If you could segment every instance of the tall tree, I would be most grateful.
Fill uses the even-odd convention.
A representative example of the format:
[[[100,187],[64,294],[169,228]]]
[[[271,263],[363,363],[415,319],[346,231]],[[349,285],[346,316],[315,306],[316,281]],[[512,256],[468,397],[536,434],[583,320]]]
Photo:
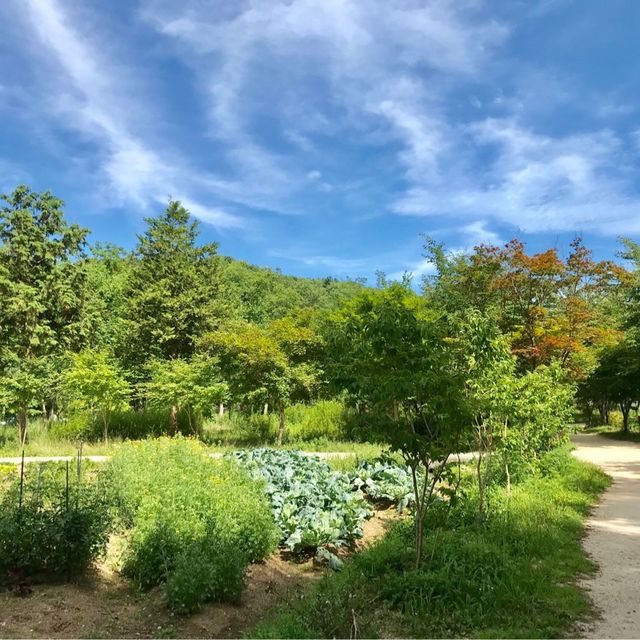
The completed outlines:
[[[197,338],[211,328],[218,311],[218,282],[215,256],[218,246],[214,243],[197,245],[199,224],[178,201],[171,201],[164,213],[157,217],[146,218],[147,230],[141,235],[134,255],[136,260],[131,270],[126,288],[125,337],[119,348],[121,359],[139,370],[152,359],[186,358],[193,354]]]
[[[10,404],[17,412],[20,431],[20,440],[24,444],[27,434],[28,411],[42,391],[39,371],[46,370],[46,359],[65,350],[78,348],[82,341],[84,329],[83,309],[85,300],[84,272],[78,260],[84,256],[83,249],[88,231],[65,221],[62,201],[48,192],[38,193],[21,184],[12,194],[0,196],[5,205],[0,209],[0,326],[0,373],[7,379],[3,385],[10,400]]]
[[[611,297],[627,276],[625,270],[611,261],[595,261],[580,239],[571,242],[571,249],[566,259],[562,260],[555,249],[528,255],[522,242],[513,240],[502,247],[480,245],[469,255],[446,256],[443,246],[427,240],[426,252],[437,268],[437,275],[425,282],[425,293],[438,306],[451,311],[458,311],[470,307],[495,316],[502,332],[509,337],[512,351],[517,357],[521,369],[530,371],[557,358],[571,379],[583,379],[595,367],[600,350],[620,339],[617,329],[619,318],[612,314]]]
[[[464,389],[467,371],[463,351],[450,338],[447,320],[425,305],[422,299],[403,286],[393,285],[382,289],[363,293],[335,314],[326,334],[330,352],[330,374],[336,386],[346,391],[353,402],[364,404],[372,423],[395,450],[400,452],[412,472],[415,504],[416,542],[416,567],[422,562],[425,517],[438,492],[444,489],[443,481],[448,471],[447,463],[451,455],[458,450],[461,434],[471,426]]]

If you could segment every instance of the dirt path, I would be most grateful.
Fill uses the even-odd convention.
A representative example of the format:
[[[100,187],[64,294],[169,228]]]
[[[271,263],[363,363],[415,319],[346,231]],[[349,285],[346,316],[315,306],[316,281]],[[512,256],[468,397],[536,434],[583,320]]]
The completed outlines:
[[[584,580],[583,585],[588,589],[601,618],[582,624],[578,631],[585,638],[640,638],[640,601],[638,595],[638,588],[640,584],[640,444],[613,440],[594,434],[580,434],[571,438],[578,449],[573,453],[579,458],[599,465],[613,478],[614,482],[587,522],[587,532],[584,542],[584,548],[600,568],[595,575]]]

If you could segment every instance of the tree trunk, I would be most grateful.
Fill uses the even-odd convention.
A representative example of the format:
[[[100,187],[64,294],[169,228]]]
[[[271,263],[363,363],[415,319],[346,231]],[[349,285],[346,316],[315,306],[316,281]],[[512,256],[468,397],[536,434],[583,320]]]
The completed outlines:
[[[281,403],[279,406],[279,426],[276,444],[279,446],[282,445],[285,433],[285,411],[284,407]]]
[[[598,411],[600,416],[601,424],[605,425],[609,425],[609,407],[608,402],[604,401],[598,402]]]
[[[505,456],[504,463],[506,479],[506,483],[507,493],[510,494],[511,490],[511,480],[509,466],[507,457]]]
[[[626,434],[629,430],[629,415],[631,408],[631,401],[625,400],[620,402],[620,406],[623,416],[623,427],[622,431]]]
[[[48,414],[45,400],[43,399],[41,402],[42,421],[46,425],[44,426],[48,426]]]
[[[178,431],[178,409],[176,405],[173,405],[171,408],[170,418],[171,430],[171,435],[176,435]]]
[[[267,415],[268,413],[268,406],[269,408],[268,402],[265,402],[264,404],[263,411],[263,415]]]
[[[21,448],[25,446],[27,437],[28,418],[27,413],[27,407],[21,407],[18,411],[18,418],[19,430],[20,444]]]
[[[478,453],[478,460],[476,466],[476,471],[477,477],[479,498],[478,505],[478,519],[481,523],[484,519],[484,495],[485,491],[484,480],[482,471],[483,452],[481,448]]]
[[[102,416],[103,417],[104,437],[104,441],[106,445],[108,442],[109,420],[108,415],[104,412]]]
[[[225,408],[223,403],[220,403],[219,405],[219,409],[218,413],[219,417],[223,417],[225,412]]]

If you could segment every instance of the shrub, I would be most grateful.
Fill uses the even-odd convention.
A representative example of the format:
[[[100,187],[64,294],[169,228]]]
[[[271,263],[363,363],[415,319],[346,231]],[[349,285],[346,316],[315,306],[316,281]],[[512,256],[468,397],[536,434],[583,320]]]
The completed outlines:
[[[286,417],[288,426],[287,441],[307,441],[319,438],[326,438],[332,440],[337,440],[345,437],[345,418],[346,408],[341,402],[334,400],[322,400],[310,405],[296,404],[286,408]]]
[[[109,435],[113,438],[134,440],[150,437],[157,437],[168,434],[171,430],[169,409],[164,410],[148,408],[138,411],[130,410],[115,412],[110,417]],[[104,427],[101,419],[82,413],[73,413],[65,420],[60,420],[52,424],[50,432],[56,439],[81,440],[100,440],[103,436]],[[201,425],[201,419],[192,416],[192,426],[189,422],[189,417],[185,411],[178,411],[178,431],[185,435],[194,435],[200,431]]]
[[[19,477],[15,477],[2,497],[0,504],[0,582],[33,577],[69,577],[82,571],[98,556],[104,552],[111,527],[108,506],[103,489],[99,483],[87,481],[78,482],[78,477],[74,472],[68,485],[66,478],[66,469],[57,463],[47,463],[36,467],[30,466],[23,488],[21,502]]]
[[[169,603],[177,609],[193,610],[206,601],[234,601],[239,597],[247,564],[265,558],[275,547],[278,536],[262,483],[252,479],[233,461],[215,461],[208,457],[203,446],[196,441],[178,437],[127,443],[121,447],[110,463],[108,472],[119,517],[123,526],[128,529],[128,545],[124,555],[123,569],[142,589],[166,582]]]

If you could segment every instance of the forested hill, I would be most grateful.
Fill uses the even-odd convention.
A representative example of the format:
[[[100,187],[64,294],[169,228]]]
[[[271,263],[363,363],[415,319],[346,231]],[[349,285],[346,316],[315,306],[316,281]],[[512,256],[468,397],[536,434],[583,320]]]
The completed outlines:
[[[261,325],[285,315],[294,308],[312,308],[326,310],[337,308],[342,302],[358,293],[364,286],[361,282],[352,280],[338,280],[330,277],[324,278],[308,278],[286,275],[271,269],[257,266],[226,256],[219,256],[219,266],[220,290],[224,297],[226,305],[238,316],[250,322]]]

